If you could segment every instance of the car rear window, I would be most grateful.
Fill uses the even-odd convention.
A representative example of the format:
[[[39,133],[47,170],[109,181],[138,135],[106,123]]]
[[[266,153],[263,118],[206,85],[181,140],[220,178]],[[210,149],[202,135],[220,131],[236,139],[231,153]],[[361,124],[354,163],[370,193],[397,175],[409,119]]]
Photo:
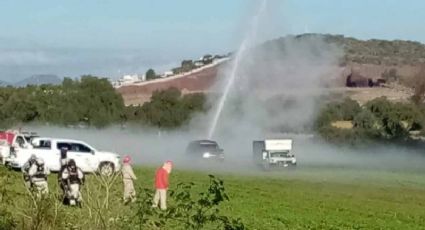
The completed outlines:
[[[36,149],[51,149],[51,141],[49,140],[39,140],[39,145],[33,147]]]

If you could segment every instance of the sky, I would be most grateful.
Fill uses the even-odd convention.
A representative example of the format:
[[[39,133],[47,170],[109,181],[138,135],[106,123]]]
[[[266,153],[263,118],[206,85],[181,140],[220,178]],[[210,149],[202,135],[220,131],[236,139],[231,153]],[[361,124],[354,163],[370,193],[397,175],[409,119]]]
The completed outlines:
[[[260,0],[89,0],[0,0],[0,81],[15,82],[35,74],[55,74],[61,77],[76,77],[86,74],[115,78],[124,74],[144,73],[151,66],[161,72],[178,65],[184,59],[196,59],[207,53],[222,54],[235,50],[243,39],[250,21],[260,4]],[[376,38],[393,40],[398,39],[419,41],[425,44],[425,31],[422,26],[425,21],[425,0],[359,0],[355,1],[329,0],[268,0],[268,16],[262,26],[267,28],[262,35],[262,40],[267,40],[290,34],[311,33],[322,33],[341,34],[362,39]]]

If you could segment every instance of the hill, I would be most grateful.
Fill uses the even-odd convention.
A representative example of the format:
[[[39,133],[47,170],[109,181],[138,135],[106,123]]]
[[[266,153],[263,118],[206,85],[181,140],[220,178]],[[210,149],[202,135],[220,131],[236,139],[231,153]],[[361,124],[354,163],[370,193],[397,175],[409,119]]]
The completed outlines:
[[[5,81],[0,80],[0,87],[5,87],[9,85],[11,85],[11,84]]]
[[[302,34],[302,35],[282,37],[277,39],[266,42],[264,45],[267,45],[279,43],[283,46],[286,40],[294,38],[297,40],[305,39],[309,39],[313,37],[319,38],[323,40],[327,43],[333,44],[344,49],[344,58],[343,63],[350,63],[394,66],[407,65],[416,65],[425,62],[425,45],[419,42],[412,41],[396,40],[391,41],[387,40],[374,39],[366,40],[362,40],[350,37],[346,37],[342,35],[316,34]]]
[[[57,76],[58,75],[45,74],[42,74],[38,75],[34,75],[30,77],[20,81],[14,84],[15,86],[20,87],[24,87],[28,85],[38,85],[47,84],[54,85],[58,85],[62,83],[62,79]]]
[[[344,87],[345,78],[353,71],[364,77],[374,79],[381,78],[392,69],[398,79],[405,82],[410,81],[413,76],[418,72],[420,64],[425,62],[425,45],[419,42],[395,40],[393,41],[373,39],[369,40],[362,40],[341,35],[315,34],[304,34],[295,36],[287,36],[265,42],[261,46],[281,47],[281,52],[285,52],[285,43],[290,39],[297,41],[305,39],[320,39],[327,43],[332,44],[338,47],[343,51],[343,55],[340,61],[341,72],[337,87]],[[153,80],[141,85],[134,85],[121,87],[118,91],[123,97],[126,104],[142,104],[149,100],[150,96],[154,90],[164,89],[170,87],[175,87],[187,93],[203,91],[207,91],[214,84],[219,66],[215,66],[193,74],[187,74],[179,78],[174,78],[157,80]],[[378,91],[385,91],[385,95],[390,95],[397,94],[394,100],[404,99],[410,96],[403,94],[398,96],[398,92],[386,92],[389,90],[375,90]],[[362,90],[355,90],[348,93],[353,95],[362,94],[358,97],[364,98],[364,94]],[[380,92],[376,94],[365,93],[372,96],[373,98],[382,96]],[[368,98],[362,100],[368,100]]]

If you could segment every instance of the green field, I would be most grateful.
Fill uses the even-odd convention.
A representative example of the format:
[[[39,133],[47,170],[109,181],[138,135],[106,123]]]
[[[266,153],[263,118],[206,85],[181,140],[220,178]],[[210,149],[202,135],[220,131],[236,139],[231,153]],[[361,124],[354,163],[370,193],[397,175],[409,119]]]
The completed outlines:
[[[220,207],[221,213],[236,218],[240,218],[248,229],[425,229],[425,178],[422,172],[398,172],[348,169],[338,168],[332,169],[316,168],[300,169],[295,171],[271,172],[261,172],[244,175],[237,173],[214,174],[223,180],[230,201],[223,202]],[[101,209],[106,193],[99,186],[100,182],[97,177],[89,176],[83,191],[83,195],[87,203],[82,209],[66,207],[54,202],[49,208],[56,211],[50,211],[46,218],[55,220],[39,229],[58,229],[62,228],[75,229],[104,229],[106,225],[110,229],[123,229],[120,223],[124,219],[134,215],[137,209],[137,204],[124,206],[121,201],[122,185],[120,180],[113,184],[109,196],[106,209]],[[35,211],[24,207],[30,206],[31,200],[25,190],[19,172],[7,171],[2,168],[0,172],[12,175],[9,179],[13,183],[5,185],[3,180],[1,185],[2,189],[7,188],[7,193],[13,200],[12,204],[2,201],[18,223],[17,229],[29,227]],[[194,182],[193,195],[205,190],[209,183],[208,172],[177,170],[173,171],[171,176],[172,190],[180,182]],[[139,167],[135,169],[139,179],[136,183],[136,187],[152,189],[155,168]],[[49,181],[52,193],[57,192],[56,181],[56,174],[50,176]],[[162,229],[180,229],[175,225],[163,227]],[[169,199],[169,207],[173,207],[173,200]],[[133,229],[128,224],[126,228]]]

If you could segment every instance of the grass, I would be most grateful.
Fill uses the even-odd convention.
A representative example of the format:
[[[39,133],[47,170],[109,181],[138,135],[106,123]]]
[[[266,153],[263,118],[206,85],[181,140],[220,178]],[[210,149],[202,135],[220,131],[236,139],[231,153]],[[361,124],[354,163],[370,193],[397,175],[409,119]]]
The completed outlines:
[[[398,172],[336,168],[332,169],[318,168],[311,167],[289,172],[250,173],[250,175],[243,175],[236,173],[214,174],[225,181],[226,190],[231,200],[221,206],[221,213],[237,218],[241,218],[243,223],[250,229],[425,229],[425,178],[421,172]],[[105,194],[95,176],[89,176],[83,192],[86,204],[82,209],[59,206],[50,208],[60,215],[58,225],[50,229],[68,228],[83,229],[119,229],[119,223],[122,218],[129,217],[135,212],[134,205],[124,206],[121,201],[122,191],[122,182],[115,183],[110,190],[110,198],[107,202],[108,208],[102,209]],[[18,172],[10,172],[16,183],[2,186],[9,186],[13,199],[13,203],[7,206],[22,227],[22,222],[28,222],[30,214],[24,214],[29,200]],[[194,193],[205,191],[209,184],[208,172],[174,170],[171,176],[172,189],[180,182],[195,182]],[[138,167],[134,169],[139,179],[136,183],[137,188],[153,188],[154,168],[146,167]],[[49,177],[49,183],[52,193],[58,191],[56,183],[56,174]],[[169,200],[169,206],[173,206],[173,201]]]

